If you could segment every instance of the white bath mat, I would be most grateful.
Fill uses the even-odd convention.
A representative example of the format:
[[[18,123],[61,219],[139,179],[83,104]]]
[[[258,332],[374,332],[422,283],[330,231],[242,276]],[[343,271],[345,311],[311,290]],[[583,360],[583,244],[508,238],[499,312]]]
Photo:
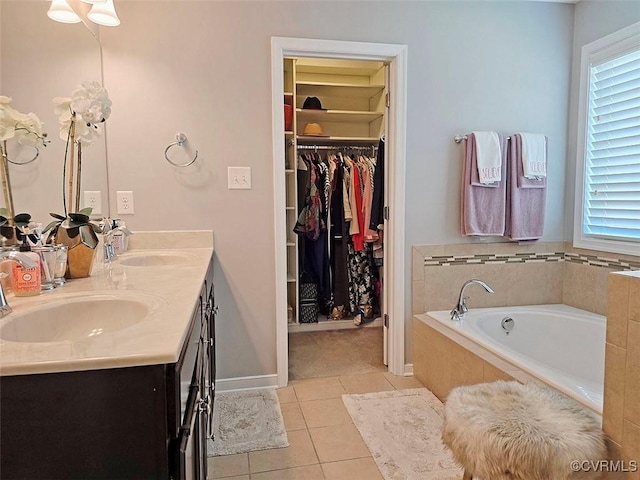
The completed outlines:
[[[423,388],[363,394],[343,395],[343,401],[373,456],[385,480],[459,480],[462,476],[463,471],[453,458],[452,454],[442,443],[441,436],[443,421],[443,405],[430,391]]]
[[[216,393],[213,417],[214,424],[215,440],[208,440],[208,456],[228,455],[275,448],[283,448],[289,445],[278,398],[274,388],[243,391]]]

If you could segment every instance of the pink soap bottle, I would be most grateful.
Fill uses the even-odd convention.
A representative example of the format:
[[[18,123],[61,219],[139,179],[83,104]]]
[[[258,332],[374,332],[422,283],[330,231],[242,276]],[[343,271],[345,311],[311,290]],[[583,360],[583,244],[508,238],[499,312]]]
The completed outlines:
[[[12,271],[13,291],[15,296],[31,296],[40,294],[41,290],[41,271],[40,258],[38,254],[32,251],[27,239],[26,232],[23,237],[23,241],[19,249],[21,256],[28,256],[36,266],[30,268],[26,268],[16,262],[12,262]]]

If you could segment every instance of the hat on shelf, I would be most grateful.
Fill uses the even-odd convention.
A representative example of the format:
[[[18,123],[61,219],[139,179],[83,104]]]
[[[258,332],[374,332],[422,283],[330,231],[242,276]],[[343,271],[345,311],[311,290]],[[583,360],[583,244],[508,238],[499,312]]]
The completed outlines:
[[[307,97],[304,102],[302,108],[304,109],[319,110],[327,110],[322,108],[322,105],[320,100],[316,97]]]
[[[322,128],[319,123],[307,123],[304,128],[303,133],[304,136],[324,136]]]

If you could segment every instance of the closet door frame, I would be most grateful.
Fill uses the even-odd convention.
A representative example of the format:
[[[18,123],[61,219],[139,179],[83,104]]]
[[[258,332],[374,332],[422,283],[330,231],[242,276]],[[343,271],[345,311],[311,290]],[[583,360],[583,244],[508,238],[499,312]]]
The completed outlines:
[[[283,61],[285,57],[307,57],[381,61],[389,64],[389,80],[390,106],[387,110],[389,128],[386,133],[388,174],[386,181],[386,192],[389,217],[385,224],[385,261],[389,275],[384,280],[388,303],[385,309],[389,317],[389,366],[389,371],[396,375],[405,375],[405,367],[405,267],[406,263],[404,238],[405,226],[405,168],[406,132],[407,45],[277,37],[271,38],[272,110],[273,161],[276,279],[276,323],[277,379],[279,388],[288,384],[288,336],[286,258],[285,178],[284,117],[282,105],[282,93],[284,89]]]

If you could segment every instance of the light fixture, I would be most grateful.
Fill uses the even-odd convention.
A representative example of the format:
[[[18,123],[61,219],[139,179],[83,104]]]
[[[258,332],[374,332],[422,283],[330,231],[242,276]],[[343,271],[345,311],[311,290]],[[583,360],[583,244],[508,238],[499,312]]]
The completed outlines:
[[[86,3],[93,3],[92,7],[87,16],[94,23],[104,26],[117,26],[121,23],[114,8],[113,0],[105,0],[99,3],[94,1]],[[82,0],[86,2],[88,0]]]
[[[79,23],[84,19],[86,24],[87,19],[94,23],[104,26],[118,26],[120,22],[115,10],[113,0],[81,0],[83,3],[91,5],[91,7],[85,5],[86,9],[82,9],[78,0],[51,0],[51,5],[47,15],[53,20],[64,23]],[[90,8],[88,13],[85,11]]]
[[[51,5],[47,13],[48,17],[58,22],[65,23],[77,23],[81,22],[81,19],[69,5],[66,0],[52,0]]]

